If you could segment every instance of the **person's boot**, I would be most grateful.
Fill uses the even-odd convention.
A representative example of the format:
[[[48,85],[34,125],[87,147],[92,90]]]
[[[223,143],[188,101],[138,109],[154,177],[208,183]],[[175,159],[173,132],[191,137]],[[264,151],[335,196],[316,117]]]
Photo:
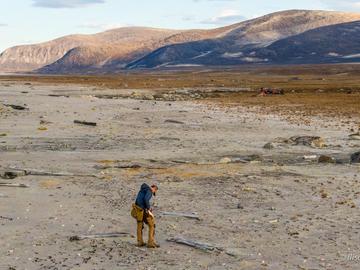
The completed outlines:
[[[159,245],[155,242],[155,224],[149,224],[149,236],[148,243],[147,247],[150,248],[158,248],[161,246]]]
[[[145,246],[145,242],[143,240],[143,224],[142,222],[138,222],[137,225],[137,245],[138,247],[142,247]]]

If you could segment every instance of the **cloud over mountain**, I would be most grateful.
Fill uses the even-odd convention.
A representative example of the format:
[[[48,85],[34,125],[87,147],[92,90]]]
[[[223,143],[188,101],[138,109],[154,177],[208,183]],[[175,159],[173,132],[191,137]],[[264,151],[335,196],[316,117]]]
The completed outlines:
[[[201,23],[205,24],[222,25],[226,25],[236,23],[245,20],[246,18],[240,14],[235,10],[231,9],[228,9],[221,11],[219,14],[211,18],[201,21]]]
[[[39,7],[50,8],[75,8],[87,6],[94,4],[101,4],[105,3],[105,0],[33,0],[33,6]]]

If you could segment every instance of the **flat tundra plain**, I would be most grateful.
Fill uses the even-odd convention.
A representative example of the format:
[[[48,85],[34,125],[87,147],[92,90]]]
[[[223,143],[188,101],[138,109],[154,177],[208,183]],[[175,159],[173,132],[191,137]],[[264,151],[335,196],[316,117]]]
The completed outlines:
[[[99,89],[85,85],[13,81],[9,79],[0,83],[0,171],[2,176],[0,190],[0,269],[252,269],[359,269],[360,244],[359,239],[360,165],[350,163],[351,155],[360,151],[360,140],[350,135],[358,131],[359,115],[330,117],[316,114],[298,112],[285,109],[280,112],[281,104],[275,103],[277,110],[265,109],[257,104],[241,103],[242,97],[222,99],[191,99],[199,94],[180,100],[167,95],[158,98],[149,96],[150,90],[129,90]],[[136,247],[136,223],[130,215],[130,209],[140,186],[143,182],[159,184],[159,192],[153,201],[156,220],[156,238],[162,247],[154,249]],[[174,236],[211,245],[210,250],[203,250],[167,241]],[[123,232],[123,237],[89,239],[70,241],[71,236]],[[167,215],[166,212],[193,213],[198,219]],[[74,123],[75,120],[93,122],[97,126]],[[269,101],[279,97],[260,97]],[[25,108],[15,108],[10,105],[19,105]],[[16,173],[13,177],[5,172]],[[322,137],[316,139],[303,136]]]

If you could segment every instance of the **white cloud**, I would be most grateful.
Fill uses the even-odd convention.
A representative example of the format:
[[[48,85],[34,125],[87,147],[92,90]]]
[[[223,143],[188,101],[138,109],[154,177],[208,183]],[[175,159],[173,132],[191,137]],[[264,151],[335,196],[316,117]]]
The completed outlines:
[[[322,0],[323,3],[328,7],[335,10],[339,10],[340,9],[350,11],[359,11],[360,9],[360,0]]]
[[[50,8],[75,8],[82,7],[94,4],[100,4],[105,3],[105,0],[32,0],[33,2],[33,6],[39,7]]]
[[[124,27],[130,26],[126,24],[114,23],[85,23],[80,25],[77,27],[84,28],[92,29],[103,30],[107,30]]]
[[[201,21],[201,23],[206,24],[222,25],[226,25],[234,23],[237,23],[246,19],[243,15],[239,14],[238,11],[231,9],[226,9],[222,11],[217,15],[211,18]]]

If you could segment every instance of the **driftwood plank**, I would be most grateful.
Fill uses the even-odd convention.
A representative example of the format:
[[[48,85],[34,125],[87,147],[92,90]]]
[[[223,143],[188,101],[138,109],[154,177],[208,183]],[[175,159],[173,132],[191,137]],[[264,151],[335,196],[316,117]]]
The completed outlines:
[[[95,165],[94,168],[97,169],[101,170],[112,169],[136,169],[141,168],[143,167],[139,164],[123,164],[119,165]]]
[[[183,217],[193,219],[200,220],[200,217],[195,213],[189,213],[173,212],[161,212],[162,215],[166,216]]]
[[[90,126],[97,126],[97,123],[93,122],[83,121],[78,120],[74,120],[74,123],[77,124],[85,125]]]
[[[0,215],[0,219],[12,221],[15,219],[11,217],[1,216]]]
[[[23,106],[10,104],[3,104],[4,106],[9,107],[10,107],[15,110],[27,110],[27,108]]]
[[[215,246],[211,244],[201,242],[189,239],[187,239],[180,237],[176,237],[178,238],[171,238],[167,239],[167,241],[176,243],[188,246],[205,251],[224,251],[224,249],[220,247]]]
[[[14,187],[25,188],[29,188],[29,186],[24,184],[16,184],[4,183],[0,183],[0,187]]]
[[[108,238],[115,238],[122,237],[131,236],[129,233],[125,232],[116,232],[112,233],[103,233],[87,235],[78,235],[70,237],[69,241],[78,241],[88,239]]]
[[[19,172],[24,172],[24,175],[46,176],[61,176],[80,177],[97,177],[96,175],[92,174],[76,174],[65,172],[51,172],[33,169],[27,168],[22,168],[10,167],[10,169],[15,170],[16,170]]]
[[[168,119],[163,122],[167,123],[180,124],[186,124],[184,122],[176,120]]]

